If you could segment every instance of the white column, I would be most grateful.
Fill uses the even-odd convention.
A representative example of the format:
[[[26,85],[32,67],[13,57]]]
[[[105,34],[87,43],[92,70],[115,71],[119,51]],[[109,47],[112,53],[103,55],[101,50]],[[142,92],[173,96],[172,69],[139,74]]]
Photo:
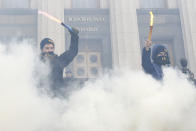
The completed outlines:
[[[0,8],[4,8],[3,7],[2,1],[4,0],[0,0]]]
[[[59,24],[55,22],[50,20],[49,22],[48,20],[48,29],[49,37],[50,37],[55,41],[56,45],[55,49],[58,54],[59,54],[65,51],[65,28],[60,25]],[[61,20],[64,21],[64,0],[60,0],[54,1],[48,0],[48,12]]]
[[[139,37],[136,9],[140,6],[139,5],[138,1],[134,0],[121,0],[123,1],[117,0],[110,0],[110,3],[111,27],[113,54],[113,65],[121,68],[126,67],[133,69],[141,69],[141,55]]]
[[[109,0],[100,0],[100,8],[109,8]]]
[[[177,0],[167,0],[168,8],[178,8],[177,5]]]
[[[55,53],[59,54],[65,51],[65,38],[64,27],[63,27],[59,24],[49,19],[42,15],[39,15],[38,18],[38,45],[42,39],[46,37],[48,37],[54,40],[55,44]],[[43,11],[47,12],[52,15],[58,18],[63,21],[64,21],[64,9],[65,3],[64,5],[64,0],[59,0],[55,1],[51,0],[33,0],[31,4],[31,5],[32,8],[36,8]]]
[[[30,8],[34,9],[38,9],[38,5],[42,2],[39,2],[42,0],[30,0]]]
[[[194,0],[179,0],[178,2],[178,6],[180,10],[181,19],[183,32],[183,36],[185,45],[185,48],[186,56],[188,60],[190,69],[196,74],[196,1]]]
[[[73,8],[72,7],[72,0],[64,0],[66,10],[67,9]]]

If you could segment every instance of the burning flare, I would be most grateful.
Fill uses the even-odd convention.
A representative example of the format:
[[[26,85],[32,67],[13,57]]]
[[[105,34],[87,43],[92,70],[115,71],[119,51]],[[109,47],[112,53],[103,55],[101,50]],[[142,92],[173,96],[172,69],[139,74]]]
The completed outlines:
[[[150,29],[149,33],[148,40],[151,40],[153,27],[154,20],[154,16],[152,12],[153,11],[148,12],[150,13]]]
[[[154,20],[154,16],[152,12],[153,11],[148,12],[150,13],[150,26],[153,26]]]
[[[47,13],[43,11],[38,11],[38,13],[43,15],[52,20],[60,24],[62,23],[62,21]]]
[[[43,15],[52,20],[60,24],[69,30],[71,31],[74,29],[70,26],[65,24],[60,20],[53,16],[43,11],[38,11],[38,13]],[[76,29],[75,28],[75,30],[76,30]]]

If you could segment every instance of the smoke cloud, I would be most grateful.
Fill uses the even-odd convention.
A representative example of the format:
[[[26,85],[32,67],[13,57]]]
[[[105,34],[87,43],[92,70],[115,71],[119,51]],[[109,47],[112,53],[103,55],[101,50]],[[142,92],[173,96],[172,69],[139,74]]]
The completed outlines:
[[[162,82],[157,81],[150,76],[140,71],[136,71],[117,69],[104,74],[95,80],[86,82],[84,87],[71,92],[69,97],[65,98],[52,97],[42,91],[37,87],[38,79],[47,80],[47,67],[40,62],[37,58],[38,56],[30,45],[25,44],[26,42],[21,43],[23,44],[14,44],[8,47],[4,45],[0,45],[0,127],[0,131],[79,131],[83,130],[88,131],[195,131],[196,129],[195,123],[196,119],[196,90],[192,83],[188,82],[185,77],[180,72],[173,69],[164,69],[165,78]],[[39,71],[39,74],[34,73]],[[40,70],[36,69],[38,66]]]

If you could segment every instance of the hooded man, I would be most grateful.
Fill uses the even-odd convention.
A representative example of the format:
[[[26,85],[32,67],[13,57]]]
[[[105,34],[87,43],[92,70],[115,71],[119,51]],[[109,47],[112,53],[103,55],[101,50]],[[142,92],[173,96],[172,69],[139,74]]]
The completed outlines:
[[[79,31],[74,28],[70,27],[68,29],[71,35],[71,43],[69,49],[60,55],[59,56],[54,53],[55,47],[54,41],[52,39],[48,38],[44,38],[41,42],[40,44],[41,54],[40,56],[41,60],[42,61],[47,64],[49,64],[50,68],[49,79],[49,84],[51,87],[51,88],[55,89],[63,86],[63,71],[66,66],[71,63],[75,56],[77,55],[78,51],[78,39],[79,39],[78,35]]]
[[[142,55],[142,66],[145,72],[152,75],[155,79],[160,80],[164,77],[163,76],[162,67],[170,64],[169,56],[168,51],[165,46],[157,44],[153,46],[152,51],[152,55],[151,53],[151,49],[152,41],[147,40],[145,43],[145,47],[143,48]],[[151,59],[152,57],[152,61]]]

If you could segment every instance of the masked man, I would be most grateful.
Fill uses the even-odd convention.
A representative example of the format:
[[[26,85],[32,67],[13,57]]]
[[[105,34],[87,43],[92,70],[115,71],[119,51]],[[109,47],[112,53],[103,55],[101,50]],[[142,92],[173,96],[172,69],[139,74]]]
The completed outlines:
[[[152,52],[151,54],[151,49],[152,41],[147,40],[146,42],[145,40],[145,47],[143,48],[142,55],[142,66],[145,72],[152,75],[155,79],[160,80],[164,77],[163,76],[162,67],[170,64],[169,55],[168,56],[168,51],[165,47],[165,46],[157,44],[152,47]]]
[[[46,38],[41,41],[40,45],[41,53],[41,57],[40,55],[41,61],[42,61],[47,64],[49,64],[51,71],[50,69],[49,78],[49,86],[54,89],[59,87],[63,86],[63,71],[66,66],[71,63],[75,56],[77,55],[78,51],[78,39],[79,39],[78,35],[79,31],[71,27],[68,28],[68,29],[71,35],[71,43],[69,49],[60,55],[59,56],[54,53],[55,47],[54,41],[49,38]]]

